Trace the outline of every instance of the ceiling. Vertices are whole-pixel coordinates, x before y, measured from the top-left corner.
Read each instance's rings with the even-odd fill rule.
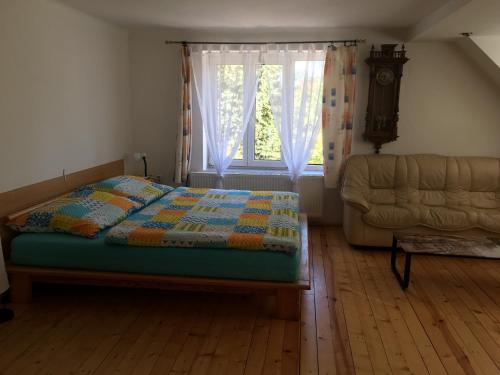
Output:
[[[352,27],[389,29],[393,28],[408,29],[449,1],[450,0],[181,0],[61,0],[68,5],[107,20],[129,26],[156,26],[187,29],[220,28],[236,28],[240,29],[253,28],[338,28]]]
[[[444,12],[443,17],[439,17],[432,22],[435,17],[429,16],[425,19],[431,20],[420,30],[414,34],[414,39],[422,40],[429,39],[445,39],[457,37],[461,33],[467,32],[477,36],[496,35],[500,35],[500,0],[474,0],[470,1],[456,0],[450,4],[459,4],[456,7],[450,6],[447,12]],[[434,12],[434,15],[440,13],[439,10]],[[440,9],[445,9],[445,6]],[[427,22],[420,22],[425,24]]]

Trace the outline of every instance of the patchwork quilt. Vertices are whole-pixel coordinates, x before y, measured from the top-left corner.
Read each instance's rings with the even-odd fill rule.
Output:
[[[111,229],[106,236],[106,242],[123,245],[164,247],[197,247],[224,248],[294,252],[300,247],[298,194],[289,192],[254,191],[207,189],[179,187],[159,200],[141,210]]]
[[[174,189],[166,185],[158,184],[141,177],[135,176],[126,176],[117,176],[89,185],[83,186],[78,190],[101,191],[125,197],[133,201],[146,205],[168,193]]]
[[[98,232],[117,223],[125,218],[131,213],[140,208],[139,204],[124,197],[118,196],[105,192],[84,190],[75,192],[69,195],[55,200],[48,204],[21,215],[13,219],[7,223],[13,230],[24,232],[61,232],[86,237],[95,237]]]

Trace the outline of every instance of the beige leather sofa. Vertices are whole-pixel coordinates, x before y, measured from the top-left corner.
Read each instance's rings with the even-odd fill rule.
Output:
[[[344,202],[343,226],[348,242],[354,245],[381,246],[390,246],[392,242],[392,232],[403,231],[425,233],[437,233],[484,234],[500,233],[500,159],[479,157],[450,157],[435,155],[354,155],[347,160],[341,187],[341,195]]]

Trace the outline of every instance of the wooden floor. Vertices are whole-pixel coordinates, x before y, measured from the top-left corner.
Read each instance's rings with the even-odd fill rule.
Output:
[[[231,374],[352,374],[390,373],[399,374],[500,374],[500,262],[474,259],[442,258],[422,256],[414,258],[411,285],[406,293],[400,289],[389,268],[389,252],[353,249],[346,244],[339,228],[313,227],[310,232],[315,288],[303,295],[303,319],[301,323],[269,319],[267,301],[249,296],[225,295],[97,288],[41,287],[35,290],[34,304],[27,306],[14,306],[17,314],[16,319],[0,326],[0,374]]]

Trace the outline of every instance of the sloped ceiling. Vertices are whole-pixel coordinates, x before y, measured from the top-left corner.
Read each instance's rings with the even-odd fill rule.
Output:
[[[500,35],[500,0],[453,0],[448,2],[424,18],[412,28],[409,30],[408,39],[413,40],[423,40],[450,39],[459,37],[460,33],[470,33],[481,36],[490,35]]]
[[[500,69],[496,62],[492,59],[488,52],[481,49],[479,45],[470,38],[462,38],[456,42],[458,46],[471,60],[475,62],[478,67],[495,83],[500,87]]]

